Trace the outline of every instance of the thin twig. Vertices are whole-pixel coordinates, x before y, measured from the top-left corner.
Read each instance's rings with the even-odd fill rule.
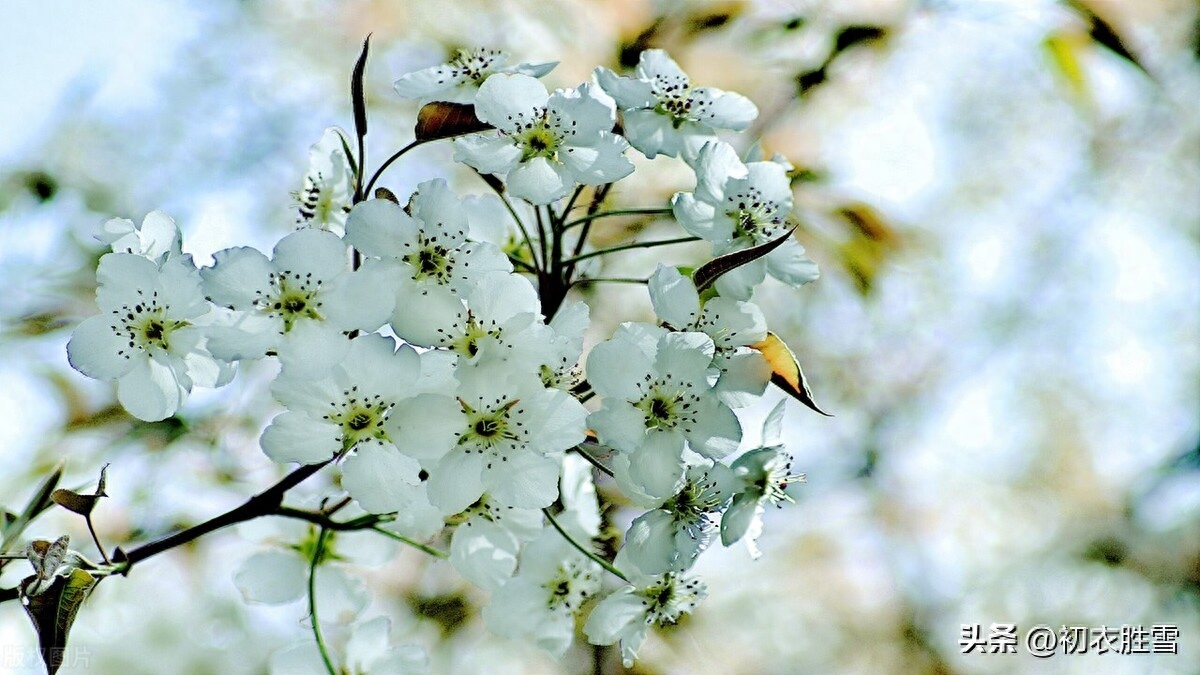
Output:
[[[339,675],[333,664],[321,632],[317,611],[315,585],[315,572],[324,555],[324,546],[329,531],[322,527],[319,532],[309,568],[308,589],[308,608],[314,636],[321,656],[329,675]]]

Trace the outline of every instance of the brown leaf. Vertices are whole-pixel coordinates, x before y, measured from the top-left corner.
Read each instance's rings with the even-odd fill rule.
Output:
[[[832,417],[816,404],[809,386],[795,356],[785,343],[775,333],[767,332],[767,338],[751,347],[760,351],[772,369],[771,382],[819,414]]]
[[[795,229],[794,227],[776,239],[749,248],[736,251],[715,258],[705,263],[695,270],[692,277],[698,293],[702,293],[707,289],[722,275],[768,254],[780,246],[790,238]]]
[[[417,140],[422,142],[448,138],[491,129],[492,126],[481,121],[476,115],[474,105],[446,102],[431,102],[422,107],[418,113],[414,134]]]

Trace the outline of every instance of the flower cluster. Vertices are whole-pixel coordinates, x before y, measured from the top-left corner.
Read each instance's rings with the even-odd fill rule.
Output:
[[[141,224],[109,220],[98,237],[113,249],[98,264],[100,314],[81,323],[67,348],[72,365],[88,376],[116,381],[120,401],[134,417],[155,421],[178,413],[192,387],[227,384],[239,362],[274,358],[281,367],[269,390],[282,409],[261,434],[261,449],[275,462],[337,466],[342,487],[369,521],[413,542],[430,542],[449,532],[449,561],[464,578],[493,593],[482,618],[499,634],[530,639],[556,655],[569,648],[582,610],[593,607],[583,629],[593,644],[621,644],[622,658],[630,664],[653,626],[672,623],[703,599],[706,587],[690,571],[710,543],[746,540],[754,553],[765,504],[787,500],[791,462],[778,441],[782,403],[769,418],[763,446],[738,455],[743,433],[737,410],[760,398],[776,370],[757,346],[768,337],[766,318],[750,298],[767,274],[794,287],[816,279],[816,267],[791,235],[793,205],[786,161],[744,162],[716,130],[745,130],[758,111],[739,94],[695,86],[663,51],[645,51],[632,77],[597,68],[593,81],[551,92],[539,81],[555,64],[505,66],[506,54],[483,50],[458,53],[450,63],[402,76],[395,91],[436,105],[473,104],[470,130],[454,134],[455,159],[492,178],[497,196],[461,198],[443,179],[424,182],[402,201],[386,190],[371,200],[361,197],[365,169],[344,132],[331,128],[314,148],[299,200],[300,228],[281,238],[270,255],[245,246],[218,251],[211,266],[197,270],[173,221],[155,211]],[[595,218],[612,185],[633,173],[630,146],[648,157],[680,157],[695,171],[696,186],[660,208],[690,234],[710,242],[722,270],[715,282],[662,264],[644,279],[657,321],[624,323],[584,355],[590,307],[571,294],[582,273],[587,234],[570,221],[576,201],[589,190]],[[611,504],[598,501],[595,480],[610,480],[638,509],[614,557],[605,557],[599,546]],[[273,575],[251,567],[238,574],[248,598],[282,602],[298,595],[295,583],[278,592],[253,590],[251,581]],[[387,643],[385,621],[364,628],[380,642]],[[293,550],[259,555],[301,565]],[[625,583],[595,604],[610,576]],[[314,567],[328,542],[322,536],[312,554]]]

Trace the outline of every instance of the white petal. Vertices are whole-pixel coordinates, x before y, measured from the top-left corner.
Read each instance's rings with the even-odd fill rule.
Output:
[[[729,408],[712,397],[702,397],[696,407],[696,424],[684,430],[693,450],[711,459],[719,459],[736,450],[741,438],[741,427],[737,417]]]
[[[726,224],[728,219],[718,219],[715,207],[709,203],[697,200],[694,194],[681,192],[676,194],[672,200],[672,208],[675,219],[688,233],[716,243],[725,243],[729,241],[733,231]]]
[[[695,168],[697,175],[696,198],[716,206],[723,206],[727,190],[726,183],[732,179],[745,179],[750,172],[730,144],[722,142],[706,143],[699,152]]]
[[[597,185],[616,181],[627,176],[633,172],[635,166],[622,154],[629,144],[621,137],[604,131],[590,146],[569,146],[559,150],[558,158],[571,174],[576,182],[587,185]]]
[[[457,528],[452,536],[450,550],[450,560],[455,569],[465,578],[484,589],[493,590],[499,587],[512,576],[517,564],[517,553],[521,544],[508,531],[484,519],[472,519]]]
[[[267,550],[255,554],[243,561],[234,576],[234,582],[244,599],[248,602],[270,604],[282,604],[298,599],[305,593],[308,570],[308,563],[295,552],[283,550]]]
[[[483,458],[477,453],[467,453],[459,448],[448,453],[433,470],[427,483],[430,501],[446,515],[460,513],[478,499],[484,492],[482,480]]]
[[[634,484],[640,487],[645,494],[655,499],[664,500],[676,493],[684,474],[684,467],[682,458],[683,438],[679,432],[651,430],[637,452],[630,454],[629,477]]]
[[[264,431],[260,439],[260,444],[266,455],[274,461],[279,463],[296,462],[307,464],[325,461],[341,450],[342,431],[338,426],[330,423],[312,418],[302,413],[288,411],[278,415]]]
[[[204,291],[213,302],[219,305],[236,309],[250,309],[260,292],[266,292],[270,287],[270,276],[274,269],[265,255],[255,249],[243,247],[220,250],[214,254],[214,265],[201,270]]]
[[[312,378],[324,376],[341,361],[349,348],[350,341],[346,335],[324,322],[313,320],[298,321],[283,337],[278,346],[278,356],[284,370],[290,377],[305,378]]]
[[[523,397],[519,409],[523,411],[524,423],[531,436],[529,449],[542,454],[549,454],[565,450],[583,441],[585,437],[585,424],[588,413],[587,409],[573,396],[566,392],[558,389],[544,389],[530,396]]]
[[[625,341],[613,339],[596,345],[589,354],[587,360],[587,377],[593,388],[602,396],[628,400],[635,400],[640,397],[637,383],[654,370],[652,360],[634,346]]]
[[[418,224],[397,204],[386,199],[371,199],[354,206],[347,218],[345,240],[365,255],[383,257],[403,257],[417,241]]]
[[[637,75],[641,78],[649,80],[659,78],[674,80],[686,85],[689,81],[688,76],[664,50],[658,49],[651,49],[641,52],[636,70]]]
[[[657,575],[671,570],[677,557],[675,545],[675,530],[673,516],[668,512],[657,508],[647,512],[635,519],[626,534],[623,552],[642,574]]]
[[[693,102],[693,111],[699,121],[712,127],[740,131],[745,130],[758,115],[758,109],[749,99],[739,94],[708,87],[694,88],[690,93],[690,97]]]
[[[484,489],[499,503],[518,508],[535,509],[549,507],[558,496],[559,463],[556,459],[537,455],[530,452],[521,452],[509,456],[508,461],[493,463],[491,470],[484,472]]]
[[[764,280],[767,267],[766,261],[760,258],[728,272],[719,277],[714,285],[721,296],[741,300],[747,300],[751,298],[755,287]]]
[[[394,82],[394,88],[397,94],[403,98],[422,99],[435,96],[467,81],[465,76],[455,74],[456,68],[449,64],[441,64],[433,67],[427,68],[403,75]]]
[[[422,394],[416,397],[400,401],[390,413],[386,427],[389,437],[403,453],[422,460],[437,460],[446,454],[455,444],[458,436],[465,425],[464,415],[458,402],[446,395],[432,394]]]
[[[805,255],[805,249],[793,238],[766,256],[766,269],[774,277],[790,285],[797,286],[812,282],[819,278],[820,274],[817,264]]]
[[[556,111],[564,115],[564,124],[574,135],[573,141],[589,146],[591,138],[598,134],[611,132],[615,121],[615,112],[610,98],[602,93],[595,90],[595,85],[585,83],[575,90],[559,91],[550,96],[547,105],[548,110]]]
[[[276,244],[273,256],[273,266],[280,271],[311,273],[314,280],[325,281],[349,270],[349,259],[345,242],[332,232],[314,229],[302,229],[287,235]]]
[[[516,130],[520,125],[522,120],[529,120],[533,116],[539,114],[546,104],[549,96],[545,86],[538,80],[527,75],[502,73],[490,76],[481,86],[476,98],[476,113],[480,120],[506,131]]]
[[[518,164],[508,175],[508,186],[510,194],[515,197],[523,198],[536,205],[548,204],[566,195],[575,184],[564,165],[542,157],[536,157]]]
[[[721,541],[724,546],[729,546],[743,537],[747,532],[753,521],[760,517],[763,509],[755,497],[746,492],[735,495],[730,505],[722,517],[720,528]]]
[[[157,421],[173,415],[186,399],[189,388],[179,381],[179,373],[170,366],[155,359],[152,358],[138,361],[135,367],[118,379],[118,399],[124,408],[133,416],[144,421]]]
[[[605,401],[601,409],[591,413],[588,419],[588,424],[597,434],[601,442],[624,452],[635,452],[645,440],[645,414],[629,403],[621,400],[610,399]]]
[[[75,369],[92,378],[107,380],[116,379],[127,373],[142,360],[148,358],[143,349],[129,346],[129,337],[114,326],[109,312],[85,320],[75,329],[67,345],[68,360]]]
[[[623,123],[624,134],[629,143],[651,160],[658,154],[674,157],[679,156],[682,145],[669,117],[658,113],[653,110],[626,110],[623,114]]]
[[[454,161],[465,163],[483,173],[499,174],[508,173],[520,160],[523,153],[511,138],[483,133],[470,135],[454,139]]]
[[[686,278],[674,267],[667,266],[660,263],[649,281],[649,292],[655,313],[660,320],[679,330],[687,329],[697,322],[700,316],[699,296],[692,281]]]
[[[356,576],[352,576],[341,566],[322,565],[317,568],[315,582],[317,609],[318,616],[321,621],[342,624],[350,624],[361,614],[371,599],[371,595],[363,580]]]
[[[395,264],[369,259],[357,270],[338,276],[322,291],[321,298],[323,315],[330,325],[342,331],[360,330],[373,331],[385,323],[392,314],[396,298],[395,290],[399,279],[399,272]]]
[[[633,78],[619,76],[608,68],[599,67],[593,72],[596,80],[606,93],[613,97],[619,107],[623,109],[632,109],[653,108],[656,102],[650,83]]]
[[[386,513],[396,511],[403,507],[406,501],[401,494],[417,483],[420,465],[413,459],[400,453],[393,444],[377,443],[359,443],[353,453],[346,457],[342,464],[342,486],[367,511],[373,513]]]

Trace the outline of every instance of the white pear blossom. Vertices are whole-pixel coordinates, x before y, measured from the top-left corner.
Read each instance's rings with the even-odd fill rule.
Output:
[[[626,534],[623,555],[640,571],[647,574],[659,574],[670,571],[683,572],[691,567],[700,553],[708,547],[717,530],[718,521],[732,493],[734,476],[729,467],[718,463],[699,463],[688,468],[683,485],[677,493],[634,520]]]
[[[655,312],[665,327],[674,330],[703,332],[713,339],[715,350],[712,364],[720,374],[713,388],[727,405],[738,407],[750,404],[761,396],[771,376],[771,368],[760,352],[749,347],[766,339],[767,328],[765,319],[760,309],[752,303],[719,296],[708,299],[701,308],[700,297],[692,280],[683,276],[676,268],[660,265],[650,279],[648,287]]]
[[[543,515],[540,509],[517,508],[501,504],[485,493],[480,499],[456,517],[465,519],[456,528],[451,538],[450,562],[463,577],[480,587],[489,590],[495,590],[512,576],[517,564],[517,556],[522,545],[538,536],[543,531]]]
[[[478,48],[471,51],[460,49],[453,54],[449,62],[402,75],[394,83],[395,90],[401,97],[428,101],[432,100],[462,103],[473,103],[481,84],[492,75],[498,73],[515,73],[537,78],[547,74],[556,66],[558,62],[504,66],[510,56],[501,50]]]
[[[102,313],[79,324],[66,347],[71,366],[92,378],[117,381],[118,400],[131,415],[146,421],[162,420],[176,412],[194,386],[222,387],[234,376],[233,366],[213,356],[208,349],[207,325],[212,309],[201,291],[201,279],[189,256],[164,257],[161,266],[152,259],[135,253],[110,253],[102,257],[97,269],[97,302]]]
[[[346,153],[345,132],[335,127],[326,128],[321,140],[310,148],[309,168],[304,178],[303,187],[298,196],[299,200],[297,226],[331,230],[339,235],[342,231],[352,203],[354,187],[354,177],[350,161]]]
[[[589,309],[587,304],[582,302],[564,302],[560,307],[549,324],[551,335],[547,349],[542,350],[541,378],[544,386],[564,389],[568,389],[580,379],[581,373],[579,363],[582,352],[584,339],[589,323]]]
[[[734,496],[722,520],[720,529],[722,544],[728,547],[743,537],[753,559],[762,556],[755,542],[762,531],[762,515],[766,504],[781,506],[780,501],[793,501],[785,491],[789,484],[805,482],[805,475],[791,473],[791,458],[779,441],[785,400],[781,400],[767,417],[764,424],[763,437],[764,446],[749,451],[737,458],[731,466],[736,483]]]
[[[563,451],[581,442],[585,436],[586,409],[572,396],[561,390],[544,388],[534,375],[521,372],[504,363],[490,363],[456,371],[460,382],[458,396],[464,415],[462,424],[455,430],[458,435],[457,445],[430,471],[429,488],[430,500],[447,515],[461,512],[486,492],[500,504],[521,508],[542,508],[550,505],[558,495],[559,457]],[[422,419],[412,418],[411,424],[424,424]]]
[[[660,153],[672,157],[681,156],[691,164],[706,141],[716,140],[715,129],[745,130],[758,114],[756,106],[742,95],[710,87],[692,87],[688,77],[663,50],[652,49],[641,52],[634,77],[623,77],[606,68],[596,68],[595,75],[601,87],[614,98],[622,113],[624,133],[630,144],[651,159]]]
[[[576,549],[556,530],[547,528],[521,552],[519,572],[493,593],[491,603],[483,609],[484,621],[493,632],[506,637],[531,639],[541,648],[561,658],[574,639],[576,618],[584,602],[601,590],[600,566]]]
[[[378,335],[364,335],[351,340],[346,357],[321,378],[300,378],[285,370],[272,385],[273,395],[289,409],[277,416],[262,434],[261,443],[266,454],[277,462],[322,462],[340,453],[353,452],[343,463],[344,487],[369,511],[387,511],[386,488],[400,481],[415,486],[421,468],[418,459],[436,459],[454,443],[453,429],[461,414],[451,392],[429,393],[421,386],[422,358],[411,346],[402,346],[397,353],[393,339]],[[397,418],[423,418],[424,424],[398,424]],[[440,382],[449,380],[448,374],[441,375]]]
[[[793,206],[791,187],[784,165],[774,161],[743,163],[729,143],[707,143],[701,150],[696,163],[697,184],[694,193],[680,192],[673,197],[672,206],[677,221],[690,233],[711,241],[715,256],[773,241],[789,230],[787,221]],[[761,282],[767,273],[785,283],[796,286],[816,280],[819,274],[816,264],[805,256],[804,248],[791,238],[763,257],[723,274],[715,283],[720,295],[748,300],[755,286]]]
[[[448,319],[462,310],[462,297],[491,273],[508,273],[513,269],[505,254],[493,243],[468,241],[468,212],[442,179],[420,184],[410,203],[411,215],[395,203],[384,199],[369,200],[356,206],[349,217],[346,240],[365,255],[377,257],[386,265],[396,269],[394,287],[396,298],[391,324],[397,335],[417,345],[431,346],[445,339],[438,330]]]
[[[269,354],[277,354],[285,369],[300,377],[320,377],[345,354],[350,344],[345,334],[354,330],[376,330],[392,312],[394,301],[386,268],[366,262],[361,270],[350,271],[348,247],[340,238],[328,231],[305,229],[291,233],[277,243],[272,260],[253,248],[241,247],[216,252],[214,266],[200,270],[209,300],[232,311],[225,325],[213,327],[210,347],[216,355],[229,359],[257,359]]]
[[[589,416],[589,423],[602,441],[623,453],[623,461],[613,464],[616,469],[627,469],[628,484],[635,486],[651,499],[663,499],[675,493],[684,472],[683,453],[686,441],[693,451],[710,458],[720,458],[735,450],[741,437],[740,424],[731,409],[720,401],[709,385],[707,372],[714,353],[712,339],[700,332],[671,332],[656,326],[627,323],[618,328],[612,339],[596,346],[588,356],[587,373],[594,390],[603,397],[603,407]]]
[[[481,87],[476,100],[476,113],[481,120],[496,127],[499,133],[474,134],[455,140],[455,158],[484,173],[507,174],[507,189],[512,196],[525,199],[534,204],[549,204],[567,195],[577,184],[596,185],[613,182],[631,174],[634,165],[622,155],[627,146],[625,139],[612,133],[615,113],[610,100],[587,83],[574,90],[560,90],[551,95],[541,82],[529,76],[500,74],[488,78]]]
[[[147,214],[139,227],[132,220],[121,218],[114,218],[107,221],[98,229],[95,235],[96,239],[110,247],[113,253],[129,253],[143,256],[160,263],[168,257],[181,256],[182,238],[179,228],[173,219],[163,212],[155,210]]]
[[[385,617],[379,617],[355,625],[345,647],[345,673],[361,675],[419,675],[428,672],[428,657],[423,648],[414,644],[393,644],[389,637],[391,629],[390,620]],[[323,658],[315,641],[309,639],[278,650],[270,656],[268,667],[270,675],[327,675],[328,671],[323,662]]]
[[[233,577],[234,584],[247,602],[271,605],[287,604],[298,600],[306,595],[312,557],[315,552],[317,531],[310,526],[300,530],[298,539],[279,541],[258,550],[240,563]],[[315,585],[319,617],[323,621],[350,624],[370,603],[370,593],[364,580],[348,566],[339,562],[334,552],[337,546],[338,534],[326,534],[322,557],[316,569]],[[361,537],[362,533],[347,533],[355,537]]]
[[[684,614],[692,611],[707,594],[706,586],[697,579],[669,572],[661,575],[633,575],[631,584],[619,589],[602,600],[592,611],[583,629],[591,644],[610,645],[619,642],[624,667],[631,667],[638,651],[647,638],[650,627],[673,624]]]

